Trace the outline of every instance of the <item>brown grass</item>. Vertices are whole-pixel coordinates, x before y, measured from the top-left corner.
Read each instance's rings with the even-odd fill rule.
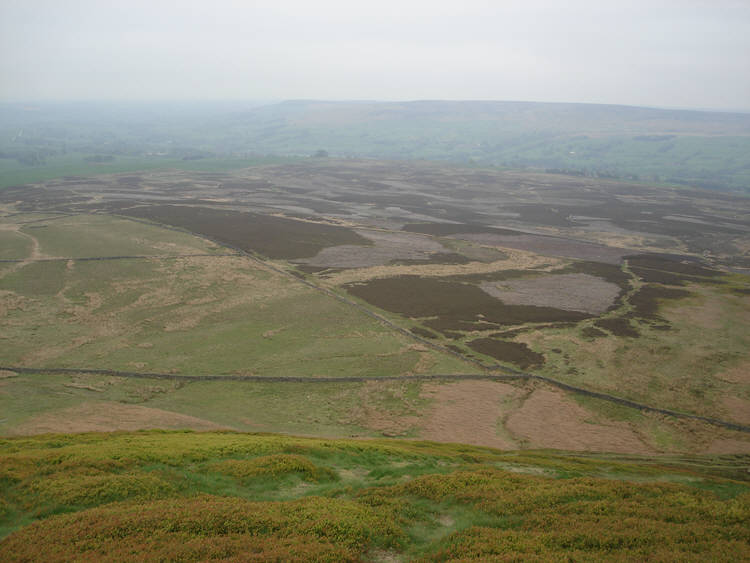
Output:
[[[732,383],[750,384],[750,361],[746,361],[715,375],[719,379]]]
[[[724,398],[723,403],[725,408],[729,415],[730,419],[743,424],[750,425],[750,401],[736,396],[729,396]]]
[[[191,416],[159,409],[113,402],[92,402],[42,414],[32,418],[10,430],[8,435],[26,435],[54,433],[103,432],[119,430],[136,430],[157,428],[207,430],[225,429],[225,427],[210,421]]]
[[[726,438],[721,438],[713,441],[702,453],[711,454],[750,454],[750,441]]]
[[[694,294],[695,298],[691,298],[690,301],[684,300],[680,303],[678,307],[670,307],[666,308],[663,314],[666,318],[672,320],[688,319],[695,324],[710,329],[717,329],[722,327],[724,323],[725,317],[723,309],[726,305],[726,297],[699,285],[690,285],[690,291]]]
[[[506,428],[521,439],[527,447],[540,448],[551,448],[571,450],[641,453],[653,453],[652,449],[645,445],[626,423],[616,422],[601,423],[594,420],[594,415],[565,396],[562,392],[546,388],[539,388],[533,392],[520,408],[509,416],[506,422]]]
[[[421,425],[420,438],[444,442],[453,442],[487,446],[503,449],[514,449],[518,446],[510,439],[499,432],[501,419],[510,403],[522,393],[520,389],[504,383],[485,381],[463,381],[449,384],[427,384],[423,386],[422,396],[434,400],[431,412],[426,416]]]
[[[403,436],[410,432],[419,422],[418,409],[417,405],[413,404],[404,396],[403,390],[393,386],[391,392],[399,400],[401,407],[398,412],[379,406],[378,396],[383,392],[382,385],[375,381],[370,381],[363,384],[359,392],[360,399],[357,406],[349,412],[347,418],[340,420],[342,424],[353,424],[373,430],[387,436]]]

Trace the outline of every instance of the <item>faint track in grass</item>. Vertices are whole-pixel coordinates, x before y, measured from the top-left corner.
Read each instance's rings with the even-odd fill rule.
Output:
[[[68,257],[13,259],[0,259],[0,263],[46,262],[89,261],[129,260],[146,259],[158,259],[162,260],[195,257],[215,257],[240,256],[244,257],[244,255],[239,253],[220,253],[216,254],[204,253],[197,253],[195,254],[152,255],[134,255],[91,257]]]

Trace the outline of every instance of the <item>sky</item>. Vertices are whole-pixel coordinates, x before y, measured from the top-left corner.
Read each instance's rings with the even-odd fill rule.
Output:
[[[283,99],[372,100],[452,99],[580,102],[750,111],[750,0],[431,0],[425,1],[285,0],[0,0],[0,100],[279,100]]]

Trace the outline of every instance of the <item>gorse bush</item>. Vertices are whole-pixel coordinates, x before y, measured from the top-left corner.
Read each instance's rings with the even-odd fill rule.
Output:
[[[297,474],[306,480],[315,481],[322,479],[336,479],[336,474],[329,469],[319,467],[303,456],[290,454],[276,454],[247,460],[227,460],[217,463],[208,465],[207,469],[223,474],[246,480],[256,477],[279,477],[284,475]]]
[[[615,536],[606,529],[607,522],[602,522],[599,530],[602,540],[596,540],[597,535],[586,529],[576,536],[547,533],[530,534],[522,531],[484,527],[472,527],[452,535],[440,543],[440,547],[425,557],[423,561],[582,561],[594,562],[601,561],[652,561],[656,562],[689,561],[742,561],[748,558],[748,547],[745,542],[721,539],[700,545],[687,541],[684,546],[660,542],[660,536],[654,527],[638,531],[653,539],[646,546]]]
[[[437,501],[450,497],[461,503],[469,503],[478,510],[500,517],[501,529],[460,532],[447,540],[448,546],[437,552],[437,559],[457,557],[483,557],[499,554],[519,556],[523,553],[552,555],[589,554],[591,560],[626,551],[630,557],[645,557],[657,550],[665,556],[671,553],[675,558],[699,553],[713,557],[735,553],[739,560],[750,559],[750,492],[724,502],[701,491],[667,483],[631,483],[585,478],[557,480],[529,475],[508,474],[504,471],[485,469],[448,475],[422,477],[389,490],[394,497],[406,494],[425,497]]]
[[[351,501],[313,497],[287,502],[255,502],[234,498],[202,496],[191,499],[173,499],[143,503],[120,503],[76,513],[52,517],[31,525],[4,541],[3,552],[13,560],[62,560],[75,553],[90,559],[118,560],[113,554],[136,553],[149,558],[178,550],[187,561],[201,559],[201,552],[215,550],[219,546],[229,551],[226,556],[240,554],[251,545],[262,552],[273,551],[274,542],[281,538],[294,539],[300,554],[305,554],[306,544],[311,543],[313,552],[352,559],[376,539],[388,539],[392,546],[403,540],[403,532],[390,522],[386,515]],[[189,550],[184,544],[190,542]]]
[[[36,479],[24,488],[31,495],[37,495],[41,501],[67,505],[94,506],[110,502],[128,499],[155,499],[173,495],[176,491],[176,486],[148,473],[119,474],[79,474],[71,473]]]
[[[0,536],[0,561],[116,561],[139,560],[188,561],[355,561],[393,555],[409,560],[638,561],[729,561],[750,560],[750,487],[746,478],[747,456],[665,458],[663,466],[653,460],[571,455],[560,452],[504,452],[472,446],[420,442],[329,440],[231,433],[135,432],[0,440]]]

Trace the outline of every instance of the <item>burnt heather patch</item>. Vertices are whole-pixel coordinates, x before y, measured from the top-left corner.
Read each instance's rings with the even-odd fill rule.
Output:
[[[599,262],[587,261],[578,261],[571,264],[558,273],[580,273],[587,274],[601,278],[620,287],[622,291],[627,291],[630,286],[630,276],[618,265]]]

